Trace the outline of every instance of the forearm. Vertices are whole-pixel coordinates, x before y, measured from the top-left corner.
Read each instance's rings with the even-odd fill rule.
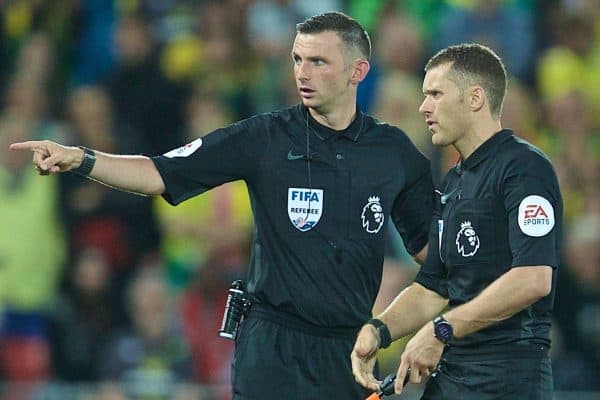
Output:
[[[93,179],[109,186],[122,190],[145,195],[157,195],[162,194],[165,190],[164,183],[154,164],[148,157],[135,155],[128,156],[122,155],[114,155],[96,151],[96,162],[89,176]],[[83,159],[83,153],[80,158]]]
[[[435,292],[428,289],[417,283],[413,283],[399,294],[392,302],[377,318],[381,320],[387,325],[393,340],[397,339],[412,333],[419,329],[427,322],[432,320],[447,304],[447,300]]]
[[[455,337],[460,338],[508,318],[539,300],[550,292],[552,277],[552,269],[546,266],[514,267],[491,284],[476,297],[472,300],[447,312],[443,315],[452,325]]]

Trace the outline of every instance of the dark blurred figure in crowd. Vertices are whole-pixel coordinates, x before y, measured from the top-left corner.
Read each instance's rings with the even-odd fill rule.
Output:
[[[168,399],[177,398],[180,384],[192,383],[193,379],[193,368],[189,352],[181,333],[178,314],[169,295],[167,286],[157,267],[141,266],[131,282],[128,293],[128,309],[131,325],[114,336],[101,351],[99,363],[100,377],[102,381],[120,383],[123,391],[133,399]]]
[[[73,68],[71,74],[71,84],[75,86],[98,84],[107,78],[115,67],[115,56],[112,33],[117,22],[117,14],[115,8],[119,0],[83,0],[69,2],[76,7],[77,11],[75,15],[75,40],[73,52]],[[46,1],[51,4],[54,1]]]
[[[565,247],[564,258],[565,262],[564,275],[558,280],[555,306],[557,326],[556,330],[560,338],[560,345],[554,357],[555,385],[556,390],[600,390],[600,325],[600,214],[583,214],[572,221],[565,237]]]
[[[431,158],[434,150],[429,137],[426,133],[421,116],[413,111],[419,107],[421,100],[419,95],[421,88],[421,80],[416,72],[421,67],[425,43],[420,35],[415,23],[399,12],[393,7],[388,14],[382,16],[379,22],[375,39],[374,52],[378,72],[373,107],[373,113],[379,118],[398,126],[402,126],[418,148]]]
[[[118,303],[111,287],[111,268],[107,255],[101,248],[85,247],[78,250],[68,275],[64,292],[52,308],[50,331],[53,372],[55,378],[62,381],[93,382],[99,380],[98,361],[107,339],[117,326]]]
[[[107,83],[114,106],[116,122],[127,131],[132,131],[143,138],[146,148],[138,148],[137,151],[151,154],[162,153],[183,142],[181,135],[183,124],[184,101],[188,92],[187,87],[167,79],[160,67],[156,45],[146,22],[141,15],[129,15],[121,18],[116,28],[117,59],[118,63],[116,69],[108,79]]]
[[[534,5],[518,4],[518,2],[502,0],[474,0],[462,5],[458,2],[448,2],[451,6],[443,8],[439,16],[436,34],[432,38],[432,51],[454,44],[474,41],[488,46],[496,51],[505,61],[508,71],[522,81],[531,82],[534,70],[534,62],[539,50],[535,16],[536,10]]]

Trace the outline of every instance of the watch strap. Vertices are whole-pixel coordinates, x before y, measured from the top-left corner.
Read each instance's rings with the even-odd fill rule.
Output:
[[[374,326],[379,333],[380,341],[380,348],[386,348],[390,346],[392,341],[391,336],[389,329],[385,323],[380,320],[376,318],[372,318],[366,323]]]
[[[96,154],[94,150],[81,146],[77,146],[84,151],[84,157],[82,162],[79,167],[73,169],[72,172],[81,176],[85,177],[89,176],[95,164],[96,160]]]

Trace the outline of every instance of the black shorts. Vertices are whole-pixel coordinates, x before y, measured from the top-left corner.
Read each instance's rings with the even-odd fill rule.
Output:
[[[306,325],[273,311],[254,306],[249,315],[244,321],[237,339],[232,369],[233,400],[318,400],[329,399],[364,400],[370,393],[355,382],[351,368],[350,355],[355,341],[357,330],[330,331]]]
[[[553,384],[551,364],[547,354],[547,349],[536,345],[536,351],[508,352],[486,360],[463,358],[443,358],[436,373],[428,380],[421,400],[440,400],[444,399],[479,400],[493,399],[504,400],[552,400]]]

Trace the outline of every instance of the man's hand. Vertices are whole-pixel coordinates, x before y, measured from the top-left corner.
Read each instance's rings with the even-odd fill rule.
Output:
[[[373,390],[378,390],[381,382],[375,379],[373,372],[376,361],[376,357],[380,342],[379,334],[374,326],[370,324],[365,324],[361,329],[357,337],[351,356],[353,374],[357,382],[366,388]]]
[[[408,371],[410,370],[409,381],[416,384],[421,382],[422,378],[428,376],[436,369],[441,357],[445,345],[434,336],[433,327],[433,323],[426,323],[407,344],[405,349],[401,357],[401,363],[397,373],[395,385],[395,392],[399,394],[403,389],[403,384]]]
[[[28,150],[33,152],[33,163],[38,172],[42,175],[46,175],[53,173],[65,172],[71,170],[80,166],[84,157],[84,151],[77,147],[72,147],[64,146],[48,140],[42,141],[30,141],[18,143],[14,143],[10,145],[10,149],[15,150]]]

